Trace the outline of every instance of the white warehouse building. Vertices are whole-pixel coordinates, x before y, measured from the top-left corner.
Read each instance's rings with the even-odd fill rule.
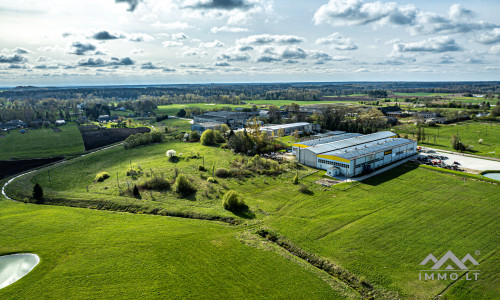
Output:
[[[296,156],[299,162],[308,166],[320,169],[327,170],[327,174],[331,176],[340,175],[351,177],[357,176],[366,172],[370,172],[383,166],[416,154],[417,143],[411,140],[398,138],[394,133],[385,131],[367,135],[360,135],[339,140],[306,148],[298,148]]]

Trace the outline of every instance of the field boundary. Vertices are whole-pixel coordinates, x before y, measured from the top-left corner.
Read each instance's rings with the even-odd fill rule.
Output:
[[[347,270],[342,268],[327,260],[314,254],[312,254],[295,245],[282,236],[268,229],[261,229],[256,232],[256,234],[277,245],[287,251],[291,254],[304,260],[311,265],[323,271],[336,278],[356,291],[365,299],[376,299],[380,298],[389,299],[399,299],[397,293],[379,288],[372,285],[363,278],[359,278]]]

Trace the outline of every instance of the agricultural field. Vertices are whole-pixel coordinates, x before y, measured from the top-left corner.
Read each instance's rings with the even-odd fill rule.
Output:
[[[70,123],[59,127],[53,128],[30,129],[24,134],[19,133],[19,131],[12,131],[0,136],[0,160],[6,160],[12,158],[22,159],[41,158],[71,154],[76,154],[84,152],[84,145],[80,132],[75,123]]]
[[[91,288],[107,293],[102,286],[95,287],[103,278],[98,266],[105,268],[110,275],[117,274],[115,256],[121,253],[124,236],[134,245],[133,253],[129,253],[125,264],[145,260],[148,272],[139,280],[152,280],[145,286],[152,287],[151,293],[160,293],[155,289],[171,283],[160,281],[165,267],[181,279],[189,275],[199,279],[195,287],[178,286],[162,288],[176,295],[192,295],[211,283],[208,295],[219,295],[234,286],[232,293],[236,299],[245,290],[245,297],[259,297],[261,292],[247,286],[259,286],[261,280],[275,287],[271,295],[292,295],[292,284],[309,291],[317,291],[306,298],[336,298],[340,294],[347,298],[360,297],[347,288],[336,285],[334,293],[321,280],[309,287],[308,279],[294,270],[287,275],[300,274],[293,280],[281,277],[282,257],[277,257],[275,249],[267,252],[251,243],[255,248],[244,250],[248,242],[238,241],[243,233],[249,239],[255,239],[258,228],[266,228],[307,252],[320,256],[373,288],[375,294],[395,298],[433,298],[450,286],[443,296],[450,299],[493,298],[499,293],[498,238],[498,185],[479,181],[468,180],[422,168],[408,163],[360,183],[350,183],[326,187],[315,183],[325,172],[303,167],[294,170],[292,165],[280,164],[289,171],[275,175],[262,175],[255,173],[240,177],[217,178],[214,184],[206,180],[216,168],[231,168],[235,159],[249,160],[221,148],[202,146],[198,143],[165,142],[126,150],[120,147],[89,155],[50,169],[51,180],[46,169],[23,177],[7,186],[7,193],[21,200],[29,198],[35,181],[41,184],[50,204],[160,215],[152,216],[137,214],[110,213],[84,209],[11,204],[8,211],[15,211],[1,217],[12,223],[31,214],[17,209],[32,210],[36,221],[44,223],[43,215],[52,211],[63,218],[64,213],[79,215],[74,222],[93,222],[90,226],[66,224],[61,218],[38,228],[24,221],[18,234],[36,229],[45,232],[55,229],[59,234],[54,238],[68,240],[61,249],[70,256],[51,264],[52,290],[62,286],[66,279],[57,276],[55,271],[62,270],[84,281],[88,275],[93,281],[84,287],[82,297],[89,296]],[[430,253],[440,257],[449,250],[461,257],[480,251],[481,280],[476,282],[426,281],[418,279],[419,263]],[[179,197],[170,190],[159,192],[142,191],[142,200],[119,195],[119,188],[139,184],[155,174],[172,180],[176,172],[184,173],[198,190],[193,196]],[[222,209],[221,198],[230,189],[241,194],[249,208],[247,213],[233,213]],[[239,254],[248,258],[248,264],[238,268],[246,279],[235,279],[219,283],[221,275],[210,270],[213,264],[219,269],[238,265]],[[110,295],[114,295],[132,274],[127,272],[122,279],[112,275]],[[70,242],[73,237],[79,237],[85,252],[74,256]],[[144,174],[134,179],[125,174],[130,165],[141,166]],[[194,257],[202,259],[206,276],[188,267],[191,261],[198,267],[201,263],[193,262]],[[108,171],[112,176],[103,182],[93,182],[96,173]],[[165,155],[166,150],[175,150],[181,158],[173,163]],[[229,247],[230,260],[220,259],[227,253],[215,247],[220,243]],[[0,247],[4,253],[23,251],[22,245],[15,248],[11,243],[9,248]],[[162,216],[173,215],[206,220],[187,220]],[[57,241],[49,241],[44,251],[52,251]],[[297,173],[303,186],[292,184],[292,179]],[[161,258],[164,263],[161,267],[148,265]],[[247,273],[251,270],[262,272],[259,279]],[[98,256],[99,263],[91,264],[88,257]],[[222,220],[236,225],[227,225],[207,220]],[[136,266],[132,266],[130,272],[144,273]],[[269,262],[264,258],[250,259],[254,256],[269,255]],[[207,171],[198,170],[200,163],[207,167]],[[49,226],[60,221],[66,226]],[[289,294],[283,294],[280,289],[289,289]],[[18,292],[25,285],[20,280]],[[0,227],[10,225],[2,220]],[[175,238],[175,243],[166,242]]]
[[[500,158],[500,125],[494,122],[474,121],[467,121],[454,124],[438,124],[438,126],[429,126],[423,127],[425,132],[426,142],[419,142],[419,145],[445,150],[454,151],[451,147],[451,139],[452,135],[458,135],[463,143],[472,147],[470,151],[464,151],[467,153],[483,156]],[[393,127],[394,131],[404,137],[406,134],[410,138],[414,138],[417,128],[414,124],[406,124]],[[482,143],[478,142],[482,139]]]
[[[239,105],[227,104],[201,103],[181,104],[164,105],[158,106],[158,109],[156,111],[157,114],[162,114],[175,115],[181,108],[185,109],[195,107],[208,110],[216,109],[216,108],[220,109],[224,107],[231,107],[233,110],[238,107],[243,108],[252,108],[254,104],[258,107],[262,106],[275,105],[279,107],[285,105],[291,105],[293,102],[302,106],[306,105],[325,104],[342,103],[346,103],[343,101],[304,101],[282,100],[249,100],[244,102],[248,103]]]

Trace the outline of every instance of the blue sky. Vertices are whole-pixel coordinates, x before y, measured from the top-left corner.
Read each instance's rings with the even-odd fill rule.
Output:
[[[316,0],[309,1],[251,0],[94,0],[79,1],[49,0],[44,1],[26,0],[12,1],[0,0],[0,86],[35,85],[136,84],[232,82],[337,81],[425,81],[500,80],[500,1],[426,1]]]

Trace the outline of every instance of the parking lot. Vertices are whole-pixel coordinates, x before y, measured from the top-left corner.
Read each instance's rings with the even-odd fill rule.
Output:
[[[444,164],[449,166],[456,165],[461,169],[474,170],[479,172],[487,170],[500,170],[500,162],[491,160],[483,159],[455,154],[446,153],[438,150],[433,149],[428,152],[421,152],[420,155],[422,156],[441,157],[445,157],[448,159],[432,159],[432,161],[440,161]],[[430,149],[422,148],[425,151]],[[456,161],[459,164],[455,164]]]

